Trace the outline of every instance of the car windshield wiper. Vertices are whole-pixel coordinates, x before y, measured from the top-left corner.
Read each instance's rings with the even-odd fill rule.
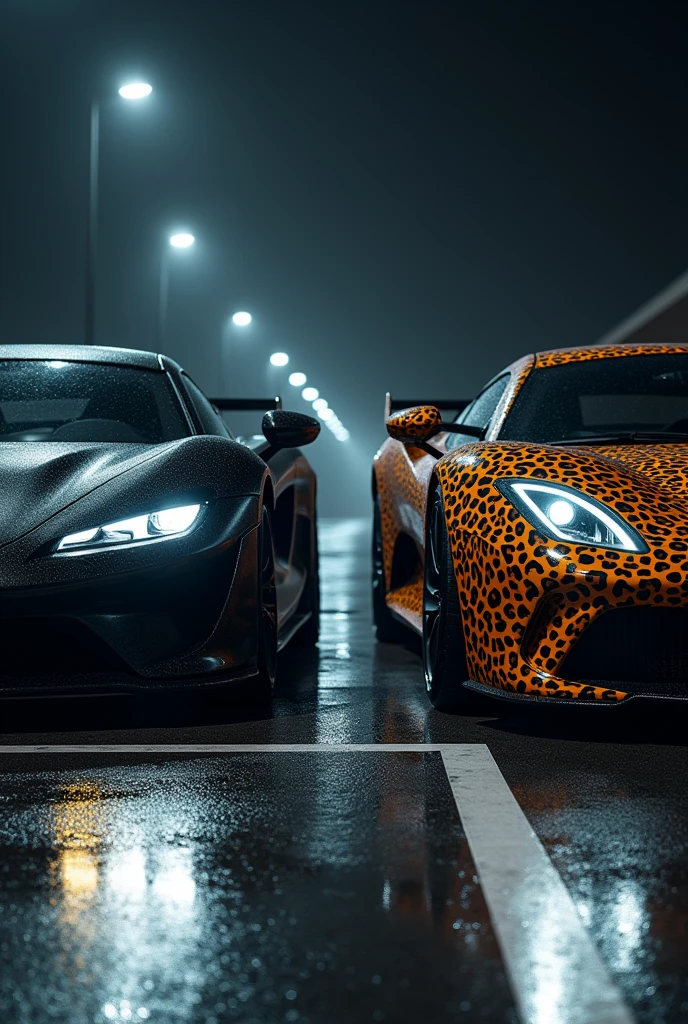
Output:
[[[566,446],[582,446],[616,444],[623,444],[663,442],[688,442],[688,432],[648,431],[628,431],[599,435],[595,435],[574,439],[565,439],[547,443]]]

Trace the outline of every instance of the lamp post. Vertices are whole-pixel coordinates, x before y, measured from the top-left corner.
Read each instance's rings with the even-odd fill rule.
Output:
[[[95,296],[98,235],[98,189],[99,167],[100,105],[99,100],[93,100],[91,105],[90,126],[88,231],[88,241],[85,298],[85,344],[95,344]],[[146,83],[139,82],[125,85],[119,89],[119,95],[125,100],[137,100],[148,96],[152,91],[152,87]]]
[[[195,237],[187,232],[181,232],[170,236],[168,243],[163,249],[161,258],[158,309],[158,350],[163,352],[166,334],[169,287],[170,257],[170,249],[189,249],[195,242]]]

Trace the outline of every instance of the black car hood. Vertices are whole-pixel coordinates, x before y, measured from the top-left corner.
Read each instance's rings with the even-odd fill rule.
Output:
[[[118,444],[39,442],[0,442],[0,546],[12,542],[102,484],[163,451],[168,445]]]

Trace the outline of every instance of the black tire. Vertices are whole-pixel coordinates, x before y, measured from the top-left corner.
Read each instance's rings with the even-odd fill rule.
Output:
[[[427,694],[431,703],[438,710],[452,712],[463,710],[470,702],[470,696],[461,684],[468,678],[462,620],[458,592],[441,491],[438,487],[431,498],[426,534],[423,598],[423,664]]]
[[[386,604],[385,597],[385,583],[384,578],[380,496],[376,494],[374,508],[372,559],[372,591],[373,619],[377,640],[386,643],[404,643],[408,638],[408,631],[392,614]]]
[[[317,522],[314,517],[311,523],[311,540],[306,583],[300,604],[300,611],[310,613],[310,617],[298,630],[290,642],[293,645],[304,648],[311,648],[316,646],[319,639],[320,613],[319,556]]]
[[[274,546],[270,513],[263,507],[258,539],[258,603],[258,621],[257,626],[258,640],[257,651],[258,677],[256,683],[259,700],[271,701],[276,679],[278,630]]]

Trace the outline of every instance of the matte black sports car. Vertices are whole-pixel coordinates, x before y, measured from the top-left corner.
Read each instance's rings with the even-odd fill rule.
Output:
[[[314,474],[299,448],[318,437],[318,420],[281,410],[279,400],[208,400],[183,370],[169,358],[149,352],[100,347],[40,345],[0,345],[0,692],[82,692],[88,689],[146,689],[253,678],[257,695],[268,696],[274,685],[277,652],[291,637],[308,646],[318,638],[318,577]],[[242,441],[233,438],[217,407],[228,409],[272,409],[263,415],[262,435]]]

